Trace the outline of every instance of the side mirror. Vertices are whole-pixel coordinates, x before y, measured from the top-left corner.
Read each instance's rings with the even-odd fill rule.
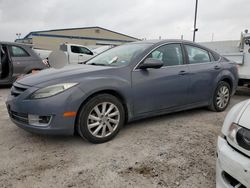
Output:
[[[142,69],[155,68],[153,69],[161,68],[163,66],[163,62],[160,60],[152,58],[147,58],[147,60],[146,58],[142,64],[141,64],[139,68]]]

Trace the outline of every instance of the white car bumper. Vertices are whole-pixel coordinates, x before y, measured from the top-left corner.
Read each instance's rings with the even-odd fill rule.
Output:
[[[218,155],[216,167],[216,187],[219,188],[227,188],[238,187],[242,184],[243,187],[250,187],[250,158],[247,157],[235,150],[229,145],[228,144],[226,140],[220,137],[218,137],[217,147],[217,151]]]

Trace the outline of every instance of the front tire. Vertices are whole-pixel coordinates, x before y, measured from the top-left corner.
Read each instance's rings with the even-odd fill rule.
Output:
[[[121,102],[117,98],[112,95],[108,94],[99,94],[90,99],[81,109],[79,115],[77,128],[79,135],[90,142],[95,143],[101,143],[106,142],[110,140],[117,135],[119,131],[123,125],[125,121],[125,114],[123,106]]]
[[[208,107],[213,111],[220,112],[224,111],[227,107],[230,101],[231,94],[230,90],[231,91],[230,85],[226,82],[224,81],[220,81],[218,84],[213,96],[212,102],[210,106]]]

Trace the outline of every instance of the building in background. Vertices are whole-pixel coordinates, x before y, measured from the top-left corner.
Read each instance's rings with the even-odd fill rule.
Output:
[[[59,48],[60,44],[64,43],[81,44],[79,45],[90,46],[115,45],[119,45],[130,42],[138,41],[139,39],[123,34],[99,27],[85,27],[81,28],[77,28],[57,29],[53,30],[35,31],[28,33],[24,38],[18,39],[14,42],[19,42],[23,43],[32,44],[35,48],[40,49],[55,50]]]

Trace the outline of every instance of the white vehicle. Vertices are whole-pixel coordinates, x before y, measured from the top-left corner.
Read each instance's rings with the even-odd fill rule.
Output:
[[[236,105],[230,110],[225,119],[222,129],[222,135],[218,137],[217,148],[217,153],[216,176],[216,188],[231,188],[235,187],[240,188],[250,188],[250,100],[246,100]]]
[[[91,58],[95,55],[93,51],[90,49],[88,47],[76,44],[73,44],[65,43],[61,45],[60,45],[59,49],[63,51],[64,51],[67,56],[68,62],[70,64],[75,64],[79,63],[84,62]],[[37,53],[42,59],[47,59],[51,53],[53,51],[48,50],[36,49],[34,49]]]
[[[206,42],[200,43],[203,45],[211,49],[212,49],[225,57],[235,62],[239,65],[239,85],[241,86],[245,84],[246,84],[250,85],[250,34],[246,29],[245,33],[241,33],[241,39],[237,41],[224,41]]]
[[[52,51],[48,50],[41,49],[37,49],[33,48],[34,51],[39,55],[42,60],[49,58],[48,57]]]

